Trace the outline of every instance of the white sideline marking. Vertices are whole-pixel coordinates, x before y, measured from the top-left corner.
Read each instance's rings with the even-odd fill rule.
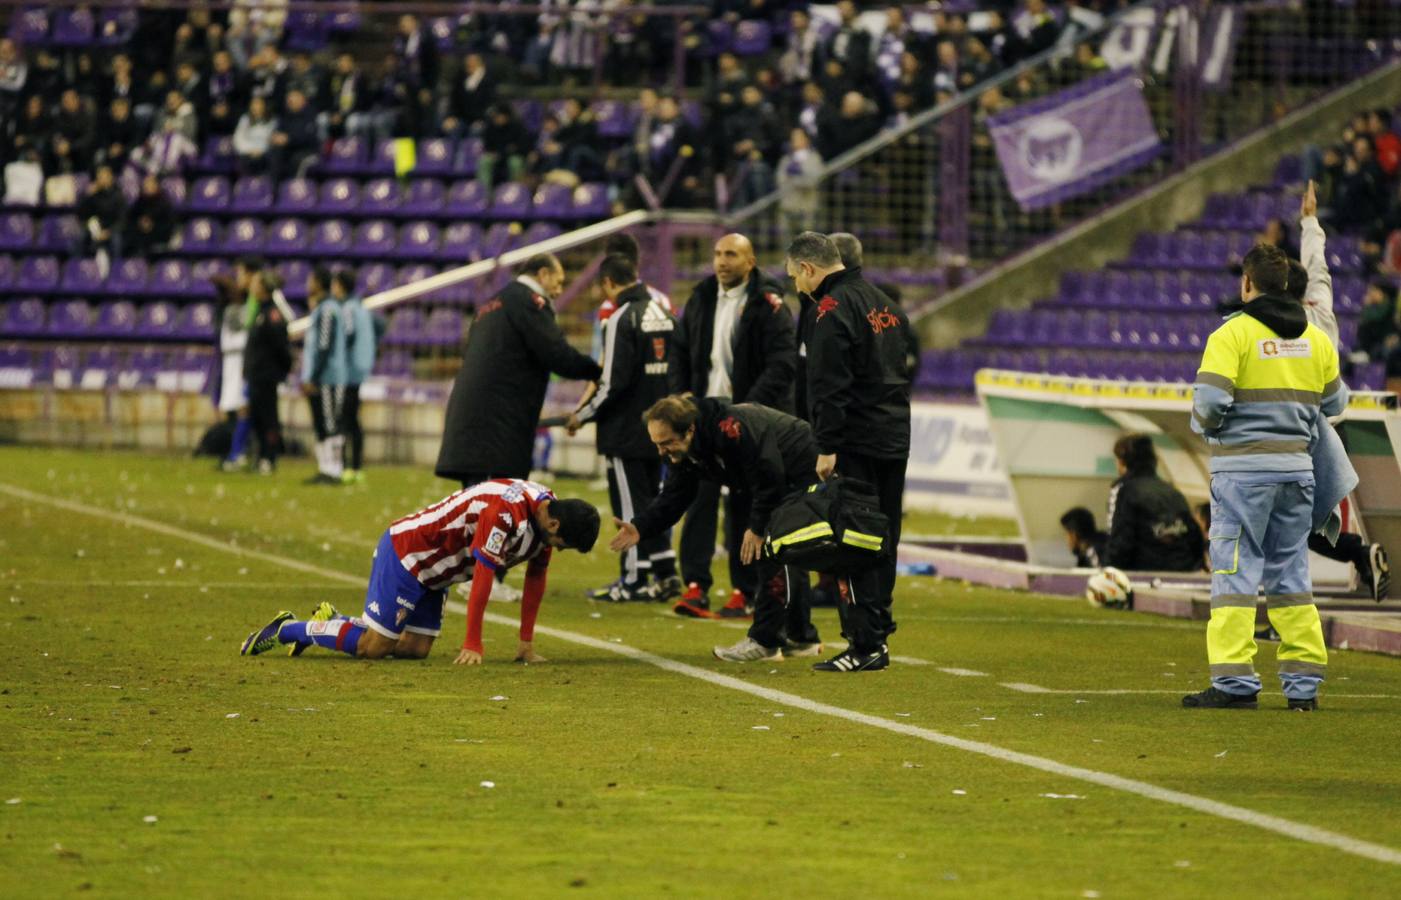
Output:
[[[1241,823],[1296,839],[1383,863],[1401,865],[1401,850],[1214,800],[1107,773],[1071,765],[836,706],[754,684],[625,645],[546,626],[536,626],[536,632],[591,649],[614,654],[778,704],[911,737],[1060,776],[1075,779]],[[339,581],[362,584],[364,579],[271,553],[243,548],[152,520],[48,496],[0,482],[1,493],[191,541],[214,550],[229,552]],[[495,624],[516,627],[518,620],[487,612],[485,618]],[[444,604],[459,613],[466,608],[454,600]]]
[[[988,673],[964,668],[950,667],[940,667],[938,671],[948,674],[960,677],[988,677]]]
[[[168,579],[115,581],[91,579],[40,579],[16,578],[13,583],[22,586],[34,585],[53,586],[125,587],[234,588],[297,589],[340,588],[340,583],[269,581],[244,580],[236,581],[208,581]]]
[[[933,664],[930,661],[913,657],[892,655],[890,660],[907,665],[922,666],[928,666]]]
[[[1140,695],[1171,694],[1182,695],[1189,692],[1189,688],[1169,689],[1092,689],[1086,690],[1064,689],[1056,689],[1025,683],[999,683],[1000,687],[1023,693],[1034,694],[1071,695]],[[1396,695],[1376,694],[1362,694],[1340,693],[1331,690],[1326,693],[1325,698],[1368,699],[1400,699]],[[1274,691],[1261,691],[1265,696],[1274,695]]]

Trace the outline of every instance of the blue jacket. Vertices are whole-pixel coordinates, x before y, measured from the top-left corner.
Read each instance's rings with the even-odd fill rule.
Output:
[[[351,296],[341,303],[341,316],[346,343],[348,375],[346,384],[359,386],[368,378],[375,366],[378,336],[373,315],[362,306],[361,297]]]
[[[1335,429],[1321,412],[1317,418],[1318,424],[1317,433],[1311,449],[1315,482],[1313,520],[1313,530],[1323,534],[1332,543],[1336,543],[1341,527],[1340,517],[1334,514],[1335,507],[1359,484],[1359,478]]]
[[[302,366],[302,382],[307,383],[332,386],[348,384],[346,337],[342,325],[341,304],[328,296],[320,302],[310,315],[310,323],[305,337]]]

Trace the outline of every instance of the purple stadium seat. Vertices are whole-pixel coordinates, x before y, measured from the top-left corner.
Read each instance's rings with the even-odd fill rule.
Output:
[[[614,139],[630,137],[633,131],[635,119],[631,106],[626,102],[610,100],[600,100],[594,102],[591,107],[599,136],[606,139]]]
[[[331,215],[351,213],[360,205],[360,192],[356,182],[347,178],[338,178],[324,182],[321,186],[319,199],[316,208],[317,212],[322,215]]]
[[[471,175],[476,173],[483,150],[483,141],[479,138],[467,138],[461,141],[460,153],[454,171],[463,174]]]
[[[385,220],[376,219],[364,222],[356,228],[353,241],[353,253],[358,256],[369,257],[382,257],[394,255],[396,240],[395,230],[392,224]]]
[[[357,173],[364,167],[366,152],[365,142],[358,137],[343,137],[333,141],[329,152],[321,164],[321,172],[340,175]]]
[[[394,139],[384,139],[377,142],[364,170],[367,174],[378,175],[393,175],[396,171],[396,152]],[[415,166],[417,159],[417,148],[415,148]]]
[[[235,255],[262,253],[267,243],[266,229],[258,219],[242,218],[232,221],[226,232],[223,245],[225,252]]]
[[[363,214],[381,216],[395,214],[403,204],[402,192],[397,181],[390,178],[379,178],[368,182],[362,190],[360,209]]]
[[[75,300],[60,301],[53,308],[48,325],[47,333],[54,337],[90,337],[93,321],[93,310],[86,300]]]
[[[235,153],[231,137],[227,136],[213,137],[206,141],[203,151],[198,161],[197,167],[199,171],[216,173],[230,173],[234,171]]]
[[[488,204],[486,193],[481,183],[474,180],[456,182],[448,191],[443,213],[454,218],[479,219],[485,214]]]
[[[36,298],[27,298],[20,300],[13,300],[6,304],[3,323],[0,327],[5,337],[37,337],[47,332],[47,310],[43,301]]]
[[[188,292],[196,294],[205,293],[205,288],[215,276],[232,277],[233,266],[230,261],[220,258],[209,258],[196,261],[189,269],[190,277],[193,282]]]
[[[119,9],[109,8],[102,11],[97,31],[98,41],[103,47],[121,47],[129,43],[134,35],[138,26],[138,17],[136,9]]]
[[[269,213],[274,201],[273,180],[267,176],[241,177],[233,186],[229,210],[237,213],[254,215]]]
[[[158,296],[191,296],[200,293],[199,285],[193,279],[190,266],[186,261],[175,259],[167,259],[156,264],[147,290],[148,294]],[[206,278],[203,283],[209,284]]]
[[[74,387],[80,378],[81,355],[75,346],[59,346],[41,353],[38,367],[42,378],[49,381],[57,388],[66,389]]]
[[[31,8],[17,12],[11,20],[8,36],[22,47],[33,46],[42,46],[47,42],[50,31],[49,15],[46,8]]]
[[[303,215],[311,213],[316,209],[318,200],[316,183],[307,179],[289,179],[282,182],[279,187],[276,207],[277,212],[288,215]]]
[[[0,387],[25,389],[30,387],[35,377],[34,365],[31,352],[28,347],[17,343],[0,345]]]
[[[557,184],[545,184],[538,188],[535,194],[533,204],[533,217],[541,219],[567,219],[573,217],[573,202],[571,189],[563,185]]]
[[[498,185],[494,191],[490,215],[496,218],[518,220],[530,216],[532,207],[532,196],[524,185],[512,182]]]
[[[523,247],[549,240],[561,234],[561,228],[552,222],[536,222],[526,229],[519,241],[519,246]]]
[[[452,17],[435,17],[429,21],[429,30],[439,51],[443,53],[456,53],[456,41],[457,23]]]
[[[230,187],[228,179],[220,174],[197,179],[191,187],[187,201],[187,208],[194,212],[206,212],[219,213],[228,211],[230,204]]]
[[[769,23],[763,20],[745,20],[738,23],[735,29],[730,49],[739,56],[754,56],[767,53],[772,45],[772,29]]]
[[[281,257],[303,255],[310,241],[310,229],[303,220],[294,218],[282,218],[274,221],[269,227],[266,244],[266,254]]]
[[[598,220],[608,217],[610,207],[606,187],[601,184],[589,183],[580,185],[573,191],[573,216],[579,219]]]
[[[145,305],[140,309],[136,333],[139,337],[155,339],[169,339],[176,336],[176,308],[171,304],[163,301]]]
[[[307,296],[307,278],[312,268],[311,264],[303,259],[294,259],[285,261],[277,266],[276,270],[282,282],[284,295],[290,300],[297,301],[304,301]]]
[[[496,223],[489,228],[483,238],[481,246],[481,259],[489,259],[498,257],[514,248],[514,236],[511,232],[510,224],[505,223]]]
[[[189,306],[179,320],[176,329],[177,335],[183,339],[204,341],[213,339],[216,331],[216,324],[214,306],[209,303],[196,303]]]
[[[332,219],[323,221],[316,226],[309,249],[311,256],[342,256],[350,254],[352,233],[349,226],[344,220]]]
[[[431,346],[455,346],[461,342],[463,330],[463,317],[459,311],[449,308],[438,308],[429,315],[424,323],[421,334],[421,342]]]
[[[165,176],[160,181],[162,192],[174,207],[178,209],[186,207],[188,199],[188,191],[185,179],[177,175]]]
[[[442,177],[451,174],[454,169],[455,146],[450,139],[434,138],[419,141],[416,152],[416,162],[414,175]]]
[[[86,47],[95,43],[96,23],[92,12],[89,8],[79,7],[71,9],[59,9],[54,12],[50,40],[53,45],[61,47]]]
[[[83,225],[76,216],[63,216],[46,216],[39,228],[39,237],[34,246],[34,250],[67,255],[83,243]]]
[[[412,378],[412,355],[402,351],[390,351],[381,353],[377,356],[374,373],[383,377],[394,378]]]
[[[0,294],[8,293],[15,279],[15,275],[17,267],[13,258],[8,255],[0,255]]]
[[[52,256],[32,256],[25,258],[20,265],[13,288],[13,293],[24,294],[45,294],[53,292],[58,286],[60,271],[58,259]]]
[[[388,346],[410,346],[419,344],[421,341],[424,323],[424,318],[420,309],[408,307],[394,311],[390,315],[388,329],[382,341]]]
[[[421,216],[436,216],[442,213],[445,205],[446,191],[442,182],[435,179],[417,179],[412,181],[399,211],[402,215]]]
[[[395,280],[396,286],[404,286],[418,283],[437,274],[438,270],[433,266],[423,262],[404,266],[398,270]]]
[[[329,21],[330,32],[338,34],[351,34],[360,30],[362,21],[360,13],[356,10],[352,9],[338,12],[331,15]]]
[[[357,274],[357,286],[362,297],[367,297],[387,290],[395,285],[396,272],[392,266],[386,263],[374,263],[365,266],[361,266]]]
[[[88,258],[71,258],[64,263],[59,288],[60,293],[75,294],[93,294],[102,292],[105,280],[96,259]]]
[[[470,222],[455,222],[444,230],[439,251],[439,258],[446,262],[460,265],[480,259],[480,248],[482,233],[479,226]]]
[[[109,338],[128,338],[134,335],[137,322],[136,306],[131,301],[116,301],[103,304],[98,310],[96,326],[93,331],[94,336]]]
[[[129,258],[121,261],[112,268],[104,288],[108,294],[124,297],[132,297],[140,295],[145,291],[150,277],[149,268],[146,260],[138,258]]]
[[[29,249],[34,242],[34,221],[28,213],[22,212],[12,212],[0,216],[0,250],[12,250]]]
[[[206,256],[218,251],[220,231],[215,221],[209,218],[196,218],[186,222],[180,237],[180,250],[181,254]]]
[[[424,221],[416,221],[405,224],[401,229],[396,256],[407,259],[432,259],[437,256],[440,236],[437,225]]]
[[[544,108],[540,102],[527,99],[517,99],[510,102],[523,125],[533,134],[538,134],[544,117]]]
[[[288,52],[312,52],[320,50],[328,44],[330,29],[329,22],[324,14],[313,11],[303,10],[288,12],[283,31],[283,47]]]

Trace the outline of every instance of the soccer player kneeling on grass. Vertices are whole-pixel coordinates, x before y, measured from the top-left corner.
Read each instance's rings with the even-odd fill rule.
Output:
[[[363,658],[426,658],[441,628],[445,593],[452,584],[470,580],[473,586],[468,604],[466,637],[455,664],[477,665],[482,663],[481,625],[496,571],[529,561],[522,599],[517,662],[544,662],[532,649],[535,618],[545,590],[548,565],[554,548],[589,551],[597,539],[600,521],[596,508],[581,499],[557,499],[547,487],[523,479],[501,479],[480,483],[391,524],[376,547],[363,614],[357,618],[345,617],[324,601],[307,621],[299,621],[285,610],[243,642],[241,655],[257,655],[285,644],[293,657],[313,645]]]

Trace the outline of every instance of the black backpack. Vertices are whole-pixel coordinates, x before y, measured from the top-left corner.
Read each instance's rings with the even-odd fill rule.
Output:
[[[784,565],[836,575],[852,575],[866,570],[886,559],[889,552],[889,524],[887,516],[881,511],[877,494],[870,483],[850,478],[834,477],[830,480],[789,495],[771,514],[763,550],[764,557]]]

